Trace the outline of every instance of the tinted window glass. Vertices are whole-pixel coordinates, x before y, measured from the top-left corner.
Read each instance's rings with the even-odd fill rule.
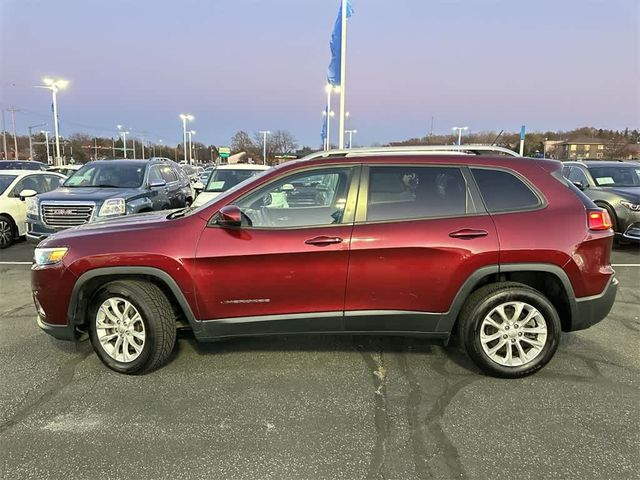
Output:
[[[285,227],[300,227],[329,225],[342,223],[353,170],[352,168],[335,168],[319,171],[293,174],[257,190],[243,199],[237,204],[244,213],[247,226],[272,228]]]
[[[510,211],[515,211],[539,206],[541,202],[537,196],[533,193],[529,187],[513,174],[504,171],[485,169],[472,169],[472,171],[488,210],[491,212]]]
[[[0,194],[2,194],[15,179],[17,177],[14,175],[0,175]]]
[[[467,192],[466,183],[459,168],[449,167],[396,166],[370,167],[367,215],[367,221],[398,220],[403,219],[466,215],[467,211]]]
[[[81,168],[68,178],[64,184],[65,187],[91,187],[114,188],[132,188],[141,187],[143,180],[145,167],[138,164],[129,164],[117,161],[106,163],[98,163],[88,164]]]
[[[170,166],[166,165],[161,167],[161,172],[162,176],[167,183],[174,182],[178,180],[177,174],[176,173]]]
[[[588,186],[589,184],[586,176],[582,169],[578,167],[571,167],[569,172],[568,179],[572,182],[579,182],[583,184],[583,186]]]

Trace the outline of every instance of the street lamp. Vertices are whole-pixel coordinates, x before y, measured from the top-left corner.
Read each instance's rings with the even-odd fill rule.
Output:
[[[263,164],[266,165],[267,147],[267,135],[271,134],[271,132],[269,131],[260,131],[259,133],[263,135]]]
[[[47,160],[47,164],[51,163],[50,149],[49,142],[49,136],[48,138],[49,133],[48,131],[44,131],[44,130],[39,133],[44,134],[45,138],[46,148]]]
[[[119,130],[123,140],[123,147],[124,157],[126,160],[127,156],[126,136],[127,135],[131,132],[127,131],[123,131],[122,129],[122,125],[117,125],[118,130]],[[135,150],[134,152],[134,157],[135,155]]]
[[[187,156],[187,149],[186,151],[187,143],[187,121],[192,121],[196,118],[193,115],[189,114],[180,114],[180,116],[179,116],[182,121],[183,125],[183,144],[184,154],[185,158],[184,159],[186,163],[188,161]],[[189,153],[189,164],[190,162],[190,151]]]
[[[331,118],[333,118],[335,114],[331,110],[331,92],[340,93],[340,86],[334,86],[328,83],[325,87],[325,91],[327,95],[327,105],[326,112],[331,112],[326,118],[326,129],[327,133],[326,144],[326,150],[330,150],[330,142]]]
[[[194,130],[190,130],[186,133],[188,133],[189,157],[189,163],[190,165],[193,163],[192,150],[192,135],[196,135],[196,131]]]
[[[347,148],[351,149],[352,147],[352,142],[353,134],[357,134],[355,133],[359,132],[355,129],[351,129],[349,130],[345,130],[345,134],[346,132],[349,136],[349,147]]]
[[[51,90],[52,94],[54,125],[56,149],[56,162],[53,163],[60,166],[62,162],[60,152],[60,147],[59,130],[58,119],[57,96],[58,91],[65,89],[68,85],[69,81],[62,79],[54,79],[47,77],[42,79],[44,86],[37,86],[40,88],[45,88]]]
[[[452,130],[454,131],[458,131],[458,146],[462,145],[461,144],[462,131],[464,131],[468,130],[468,127],[466,126],[462,127],[453,127]]]

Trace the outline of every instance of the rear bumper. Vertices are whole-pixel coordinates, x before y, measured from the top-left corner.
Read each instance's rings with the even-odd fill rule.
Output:
[[[580,298],[576,299],[570,331],[582,330],[590,327],[603,320],[609,313],[614,303],[616,296],[619,282],[613,275],[604,290],[601,294],[589,297]]]

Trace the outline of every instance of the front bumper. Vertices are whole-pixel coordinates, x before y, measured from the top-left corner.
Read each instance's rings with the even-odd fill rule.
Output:
[[[57,339],[67,341],[75,341],[78,337],[76,334],[75,329],[73,325],[57,325],[46,323],[39,314],[37,318],[37,323],[40,328],[47,333]]]
[[[27,221],[27,230],[26,237],[28,242],[34,245],[36,245],[51,235],[60,231],[64,229],[57,228],[59,229],[48,228],[41,224],[33,221],[28,218]]]
[[[640,242],[640,222],[630,224],[622,234],[622,237],[626,240],[636,242]]]
[[[614,303],[616,297],[619,282],[613,275],[604,290],[601,294],[589,297],[579,298],[575,300],[575,307],[571,324],[571,331],[583,330],[590,327],[603,320],[609,313]]]

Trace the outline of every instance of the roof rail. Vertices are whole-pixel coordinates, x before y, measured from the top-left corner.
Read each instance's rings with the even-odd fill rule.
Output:
[[[480,155],[485,152],[490,154],[491,153],[501,154],[514,157],[521,157],[517,153],[509,149],[502,147],[487,145],[438,145],[404,146],[380,147],[364,148],[340,149],[316,152],[303,158],[306,160],[317,158],[386,155],[443,155]]]

